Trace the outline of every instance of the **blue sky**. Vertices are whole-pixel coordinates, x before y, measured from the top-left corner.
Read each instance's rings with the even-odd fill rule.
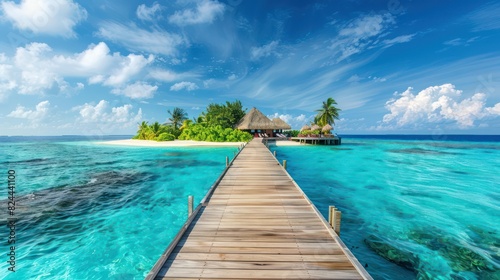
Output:
[[[181,107],[192,117],[198,116],[209,103],[241,100],[246,108],[256,107],[270,117],[280,117],[296,128],[310,122],[323,101],[332,96],[342,110],[340,120],[336,121],[335,129],[338,134],[453,134],[498,134],[500,129],[500,4],[496,1],[410,1],[400,0],[378,1],[273,1],[212,0],[192,1],[21,0],[23,1],[0,1],[0,135],[134,134],[140,120],[166,122],[168,108]]]

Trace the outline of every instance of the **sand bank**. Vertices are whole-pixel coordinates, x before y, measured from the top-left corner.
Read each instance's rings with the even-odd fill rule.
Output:
[[[245,142],[212,142],[200,141],[186,140],[164,141],[160,142],[149,140],[126,139],[124,140],[114,140],[110,141],[98,142],[98,144],[109,145],[131,146],[146,147],[179,147],[202,146],[207,146],[211,147],[220,146],[233,146],[238,147]],[[299,142],[291,141],[269,141],[270,146],[291,146],[308,145],[306,144],[300,144]]]
[[[117,140],[101,142],[98,142],[98,144],[109,145],[131,146],[148,147],[180,147],[201,146],[240,146],[244,142],[210,142],[200,141],[186,140],[164,141],[160,142],[149,140],[145,140],[127,139],[125,140]]]

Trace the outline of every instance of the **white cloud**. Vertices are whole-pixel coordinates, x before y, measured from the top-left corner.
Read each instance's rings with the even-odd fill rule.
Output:
[[[11,22],[15,27],[21,30],[28,30],[36,33],[69,37],[77,37],[73,29],[76,25],[87,18],[87,11],[78,4],[70,0],[22,0],[19,4],[9,1],[2,2],[0,8],[3,13],[5,18]]]
[[[161,12],[162,8],[162,6],[158,3],[156,2],[155,1],[151,7],[149,7],[144,4],[139,5],[136,11],[137,17],[142,20],[148,21],[152,21],[157,18],[157,13]]]
[[[126,96],[133,99],[148,99],[154,97],[154,95],[158,88],[158,86],[153,86],[148,84],[144,82],[139,82],[129,85],[122,89],[113,89],[112,92],[113,94],[122,95]]]
[[[137,113],[132,112],[133,105],[128,104],[118,107],[114,107],[109,110],[109,102],[105,100],[101,100],[96,106],[86,103],[83,105],[74,107],[73,110],[77,110],[80,115],[79,121],[85,123],[101,123],[105,124],[107,123],[116,124],[114,123],[129,125],[134,125],[142,119],[142,111],[140,108]]]
[[[275,51],[278,45],[278,41],[273,41],[268,44],[264,45],[261,47],[253,47],[251,50],[251,59],[253,60],[257,60],[263,57],[267,57],[273,54],[278,55],[280,55]]]
[[[314,116],[311,116],[307,117],[306,115],[302,114],[296,116],[289,114],[283,114],[275,113],[272,115],[268,115],[266,116],[270,119],[279,118],[289,124],[292,128],[293,129],[299,129],[304,125],[310,123],[314,118]]]
[[[475,37],[473,37],[466,40],[461,38],[457,38],[450,40],[444,42],[443,44],[450,46],[463,46],[461,45],[467,46],[471,43],[475,41],[480,37],[477,36]]]
[[[429,123],[443,123],[450,122],[457,125],[460,128],[468,128],[474,126],[475,121],[491,116],[496,116],[500,115],[500,103],[497,103],[494,107],[486,108],[486,95],[482,93],[475,93],[472,97],[468,98],[462,99],[462,91],[455,89],[455,86],[451,84],[444,84],[440,86],[432,86],[420,91],[417,95],[413,94],[413,89],[409,88],[404,92],[386,102],[386,108],[391,112],[383,116],[383,123],[387,125],[395,125],[395,127],[414,126],[424,126]]]
[[[338,56],[338,61],[343,60],[353,55],[361,52],[372,46],[377,44],[378,40],[386,31],[389,27],[395,23],[395,19],[393,15],[388,13],[384,14],[368,15],[359,17],[353,20],[340,30],[337,37],[332,40],[332,44],[330,48],[333,50],[335,55]],[[404,37],[397,40],[405,39]]]
[[[387,78],[378,77],[374,76],[369,76],[368,78],[376,82],[383,82],[387,81]]]
[[[234,74],[233,74],[229,76],[228,79],[229,80],[231,81],[237,79],[237,76]]]
[[[170,90],[173,91],[179,91],[183,89],[190,91],[195,90],[199,88],[195,83],[183,81],[184,82],[181,82],[177,83],[170,87]]]
[[[205,23],[211,23],[219,16],[223,14],[225,8],[224,4],[220,3],[217,1],[204,0],[199,2],[194,9],[187,9],[182,11],[178,11],[169,17],[169,22],[181,26],[191,25]]]
[[[97,35],[106,39],[122,44],[126,47],[134,51],[143,51],[171,56],[175,56],[178,52],[177,48],[184,44],[185,40],[181,36],[158,30],[150,31],[144,30],[132,24],[130,25],[126,25],[114,22],[104,22],[98,30]]]
[[[352,83],[356,83],[362,80],[363,79],[356,74],[352,75],[347,81],[347,82]]]
[[[500,19],[498,16],[500,13],[500,3],[496,2],[495,0],[484,5],[478,9],[465,16],[466,20],[472,22],[474,25],[473,31],[480,31],[493,30],[500,29]]]
[[[383,45],[384,43],[387,47],[400,43],[405,43],[411,41],[415,35],[416,34],[412,34],[408,35],[404,35],[396,37],[392,39],[387,39],[383,41]]]
[[[125,58],[123,58],[120,64],[120,67],[115,69],[113,73],[104,81],[104,84],[114,86],[120,85],[128,81],[132,77],[136,75],[141,72],[144,67],[154,61],[154,55],[149,55],[148,59],[141,55],[130,54]]]
[[[35,109],[34,110],[30,110],[22,106],[19,106],[14,110],[6,116],[11,117],[25,119],[31,120],[38,121],[42,119],[46,116],[49,111],[50,104],[49,101],[43,101],[38,104],[37,104]]]
[[[156,59],[153,55],[146,56],[133,54],[123,56],[118,53],[111,53],[107,45],[102,42],[96,45],[91,45],[83,52],[70,55],[64,55],[54,54],[52,48],[46,44],[34,42],[23,47],[17,48],[15,55],[11,58],[4,56],[0,65],[0,95],[5,96],[12,91],[21,94],[45,94],[47,90],[57,89],[61,92],[78,91],[85,87],[80,81],[73,85],[69,84],[65,79],[69,77],[86,78],[90,84],[100,83],[110,86],[119,88],[129,83],[149,65]]]
[[[500,115],[500,103],[496,103],[494,107],[486,108],[486,110],[489,114],[494,115]]]

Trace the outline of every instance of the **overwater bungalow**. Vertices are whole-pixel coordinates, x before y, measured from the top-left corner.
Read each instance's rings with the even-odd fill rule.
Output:
[[[264,114],[254,107],[236,124],[235,128],[244,131],[248,132],[256,137],[269,138],[275,138],[273,137],[282,138],[286,137],[282,130],[287,130],[291,129],[291,126],[282,120],[278,118],[271,120],[264,115]]]

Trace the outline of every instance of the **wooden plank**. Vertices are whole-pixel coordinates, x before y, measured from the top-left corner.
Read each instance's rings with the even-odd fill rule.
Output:
[[[368,274],[345,253],[344,245],[337,242],[335,235],[298,187],[264,145],[254,140],[245,147],[231,164],[211,194],[205,201],[204,205],[175,246],[155,279],[371,279]]]

